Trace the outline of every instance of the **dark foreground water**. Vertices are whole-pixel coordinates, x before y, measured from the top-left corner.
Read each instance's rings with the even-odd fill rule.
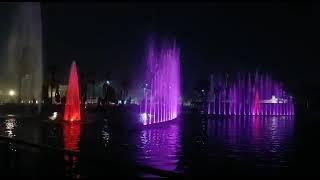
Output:
[[[312,169],[318,169],[312,163],[312,159],[318,157],[311,148],[311,144],[305,141],[296,125],[295,117],[239,117],[217,118],[207,118],[198,114],[183,114],[179,119],[162,125],[139,129],[128,129],[112,124],[123,124],[135,118],[116,117],[90,116],[96,121],[86,124],[78,124],[70,125],[42,119],[11,117],[4,117],[0,119],[0,134],[6,136],[39,144],[44,144],[80,152],[96,159],[107,158],[112,159],[117,165],[103,163],[98,161],[88,164],[78,159],[73,159],[74,163],[71,167],[79,166],[70,172],[72,177],[82,177],[107,174],[113,171],[110,167],[128,168],[121,163],[139,164],[172,171],[180,172],[188,176],[214,175],[267,175],[316,174]],[[48,166],[46,173],[55,173],[55,175],[64,175],[69,167],[63,163],[68,158],[61,156],[53,158],[58,161],[47,161],[42,158],[27,156],[20,153],[18,164],[21,175],[39,174],[38,170]],[[12,146],[13,151],[19,148]],[[57,174],[59,168],[63,169]]]

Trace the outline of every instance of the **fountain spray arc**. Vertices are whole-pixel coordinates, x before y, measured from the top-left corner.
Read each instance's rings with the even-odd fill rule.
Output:
[[[140,105],[140,119],[143,125],[155,124],[168,121],[175,119],[178,115],[180,111],[179,105],[180,91],[180,51],[176,44],[175,40],[170,40],[166,39],[162,41],[160,47],[157,45],[155,37],[150,37],[148,43],[146,60],[147,66],[146,76],[145,74],[146,83],[144,89],[144,97]]]
[[[64,116],[64,120],[67,121],[79,121],[81,120],[80,107],[79,85],[78,84],[78,75],[75,61],[73,61],[70,72],[66,99]]]
[[[238,73],[231,83],[228,78],[223,79],[222,76],[215,76],[211,75],[210,80],[210,88],[208,96],[208,115],[219,115],[294,115],[294,106],[293,97],[285,92],[282,83],[279,82],[272,79],[270,75],[257,73],[248,73],[247,75]]]

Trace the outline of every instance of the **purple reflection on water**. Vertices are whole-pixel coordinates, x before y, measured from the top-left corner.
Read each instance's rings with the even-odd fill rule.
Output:
[[[176,170],[177,165],[179,158],[177,155],[180,150],[180,128],[178,123],[173,123],[171,124],[166,124],[166,126],[159,126],[147,128],[142,130],[140,134],[140,140],[138,146],[139,150],[137,156],[139,164],[140,163],[165,170],[169,170],[171,171]]]
[[[142,130],[139,135],[138,146],[138,153],[135,155],[139,163],[157,168],[168,170],[182,171],[185,173],[203,173],[207,174],[224,173],[231,167],[240,169],[236,173],[244,173],[252,171],[252,173],[277,173],[289,167],[292,162],[289,157],[291,152],[295,151],[295,146],[293,142],[294,124],[293,116],[233,116],[210,119],[206,120],[196,116],[188,118],[180,124],[168,124],[162,126],[150,127]],[[260,172],[261,168],[264,172]]]
[[[225,117],[222,119],[209,119],[208,123],[209,148],[216,148],[223,147],[225,157],[240,161],[242,163],[252,160],[255,162],[251,165],[256,167],[282,167],[280,168],[288,167],[289,163],[288,155],[294,148],[293,144],[294,122],[293,116],[233,116],[229,117]],[[209,151],[214,151],[214,149],[210,149]]]

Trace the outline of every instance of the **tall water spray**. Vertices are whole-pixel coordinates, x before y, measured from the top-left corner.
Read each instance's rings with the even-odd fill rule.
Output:
[[[9,36],[8,35],[7,66],[7,71],[5,74],[6,83],[9,88],[15,90],[17,95],[16,102],[29,102],[38,103],[40,108],[42,93],[43,72],[42,71],[42,29],[41,12],[40,3],[31,3],[18,3],[17,9]]]
[[[163,40],[160,46],[156,43],[156,39],[152,36],[149,40],[148,44],[146,60],[147,65],[147,69],[145,77],[146,83],[144,89],[144,98],[140,106],[140,119],[144,125],[159,123],[175,119],[178,115],[180,111],[179,105],[180,89],[180,51],[176,44],[175,40]]]
[[[215,76],[211,75],[210,80],[210,88],[208,96],[208,114],[221,115],[294,115],[294,106],[293,97],[286,93],[281,83],[276,81],[272,79],[270,75],[264,74],[255,73],[255,74],[248,73],[247,75],[242,74],[238,74],[233,80],[227,79],[229,78],[224,79],[219,76]]]
[[[79,92],[78,75],[75,61],[73,61],[70,72],[69,79],[68,87],[67,91],[65,107],[64,116],[64,120],[67,121],[80,121],[81,117],[80,110],[80,97]]]

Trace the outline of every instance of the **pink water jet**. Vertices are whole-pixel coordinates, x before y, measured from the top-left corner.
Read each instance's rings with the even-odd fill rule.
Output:
[[[75,61],[73,61],[70,72],[66,99],[64,116],[64,120],[72,122],[73,121],[79,121],[81,120],[80,113],[80,99],[79,94],[78,77],[76,65]]]
[[[147,71],[145,76],[146,82],[144,89],[144,98],[141,104],[140,113],[140,117],[141,121],[144,125],[160,123],[175,119],[178,115],[180,110],[178,101],[180,96],[180,50],[176,45],[175,40],[166,40],[162,41],[160,45],[156,43],[154,38],[152,37],[149,42],[148,45],[146,61],[147,65]]]

